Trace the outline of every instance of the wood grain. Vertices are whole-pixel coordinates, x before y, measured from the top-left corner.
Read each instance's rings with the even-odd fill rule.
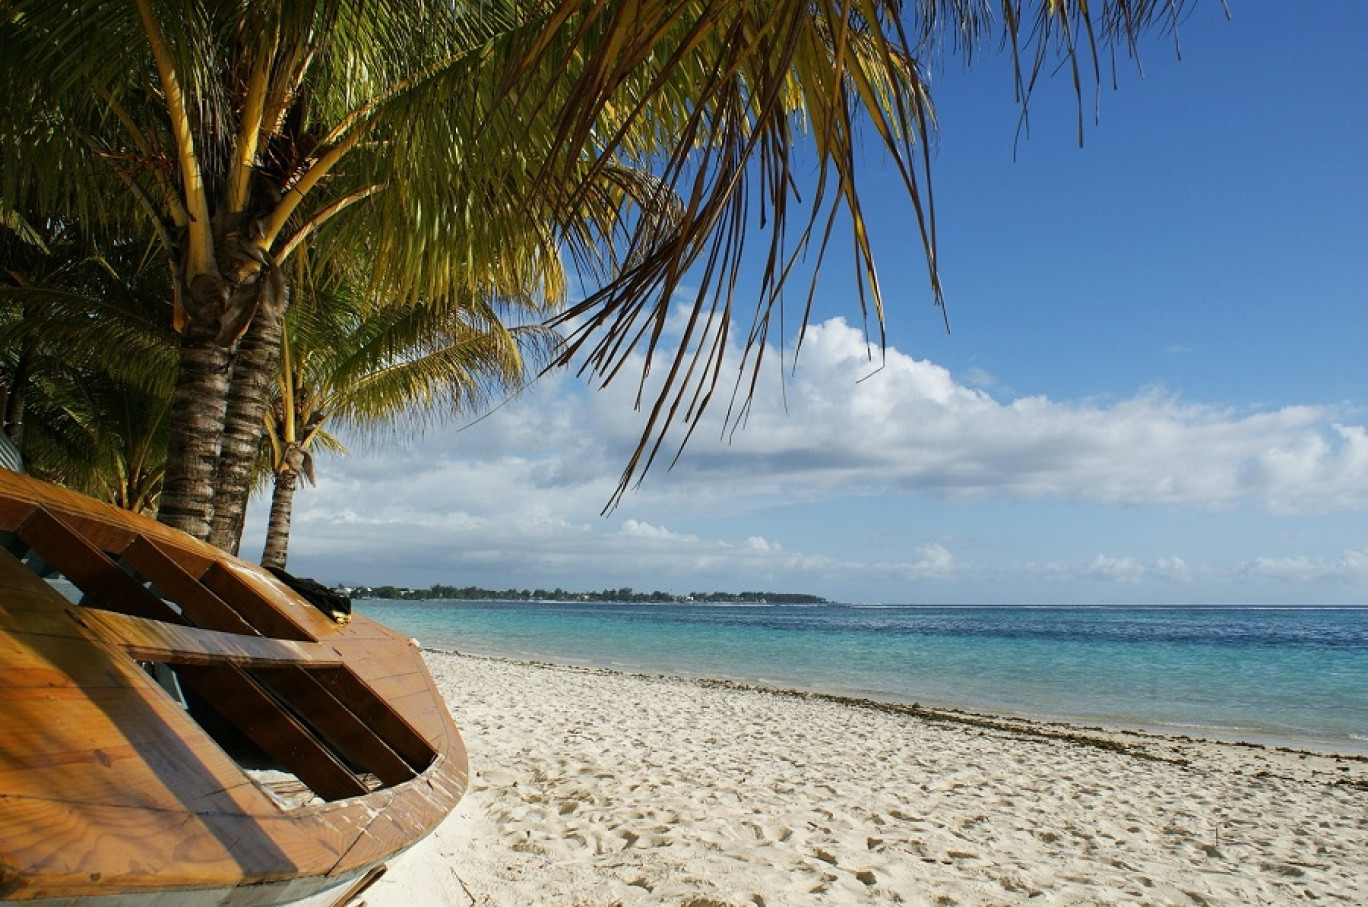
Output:
[[[232,903],[241,886],[273,884],[294,898],[372,870],[436,826],[461,797],[469,778],[465,749],[415,647],[362,615],[340,626],[259,569],[151,521],[0,469],[0,527],[16,551],[32,550],[74,582],[99,609],[70,604],[10,553],[0,551],[0,899],[96,897],[121,892],[161,893],[187,903]],[[289,770],[329,801],[292,810],[279,807],[138,662],[171,664],[185,687],[196,690]],[[347,761],[380,777],[383,787],[372,792]]]

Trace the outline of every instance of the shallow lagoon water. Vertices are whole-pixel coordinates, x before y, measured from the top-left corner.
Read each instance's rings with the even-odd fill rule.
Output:
[[[1176,607],[949,607],[844,605],[786,606],[361,600],[356,609],[433,648],[657,674],[704,677],[995,713],[1368,753],[1368,608]]]

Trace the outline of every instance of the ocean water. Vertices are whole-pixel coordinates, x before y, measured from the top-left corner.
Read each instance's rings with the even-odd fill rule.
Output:
[[[355,609],[432,648],[684,677],[712,677],[773,686],[1003,714],[1368,754],[1368,607],[924,607],[839,605],[783,606],[477,602],[361,600]]]

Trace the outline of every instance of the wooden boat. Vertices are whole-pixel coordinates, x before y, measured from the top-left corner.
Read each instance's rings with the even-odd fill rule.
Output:
[[[158,523],[0,468],[0,777],[0,900],[40,904],[181,905],[255,905],[299,901],[339,904],[383,870],[385,863],[431,831],[453,808],[466,789],[468,768],[464,746],[415,645],[362,615],[339,624],[267,572]],[[39,575],[55,570],[80,593],[65,595]]]

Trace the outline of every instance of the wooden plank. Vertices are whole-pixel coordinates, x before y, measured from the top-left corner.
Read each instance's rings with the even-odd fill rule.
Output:
[[[442,739],[448,735],[456,736],[455,727],[443,697],[433,681],[420,650],[391,631],[387,631],[391,638],[387,645],[374,641],[363,651],[350,640],[339,640],[333,644],[354,674],[364,680],[379,698],[432,746],[440,749]]]
[[[118,552],[123,546],[119,540],[135,535],[144,537],[158,544],[191,575],[198,575],[213,561],[227,556],[223,552],[152,519],[27,476],[6,473],[0,476],[0,529],[14,530],[23,519],[13,519],[13,515],[40,505],[80,534],[89,537],[95,546]]]
[[[13,533],[26,517],[39,507],[30,500],[0,495],[0,529]]]
[[[184,750],[184,739],[199,745],[205,734],[179,709],[160,707],[148,690],[126,687],[89,690],[54,690],[43,695],[5,696],[5,714],[0,721],[5,736],[0,741],[0,771],[23,770],[81,762],[105,766],[111,761],[106,752],[123,751],[129,747],[175,745]]]
[[[95,897],[121,891],[155,891],[180,888],[228,887],[243,883],[289,879],[301,874],[297,861],[257,819],[229,816],[195,816],[182,812],[68,804],[0,794],[0,836],[13,875],[5,881],[14,888],[5,895],[6,899],[21,891],[23,898]]]
[[[11,557],[0,559],[0,896],[80,898],[123,891],[271,883],[363,872],[406,848],[448,814],[466,788],[468,768],[463,747],[415,649],[364,616],[343,628],[256,569],[146,519],[22,476],[0,476],[0,530],[10,530],[112,613],[74,607]],[[156,660],[220,662],[178,665],[179,678],[312,789],[333,803],[281,811],[128,655]],[[374,772],[374,754],[394,750],[380,775],[394,785],[373,794],[293,712],[364,758],[357,760]],[[338,663],[354,657],[389,690],[413,690],[397,704],[382,702],[383,691]],[[120,557],[181,607],[195,628],[115,562]],[[271,689],[262,688],[241,666],[258,664]],[[302,654],[313,667],[284,669]],[[370,736],[350,739],[359,726]]]
[[[333,800],[362,795],[368,790],[365,784],[336,758],[334,754],[240,669],[230,665],[215,666],[183,665],[176,672],[182,683],[194,690],[285,769],[295,775],[321,798]]]
[[[228,663],[246,667],[273,667],[300,665],[335,667],[341,664],[341,657],[330,647],[315,643],[305,643],[206,630],[91,609],[68,612],[76,620],[110,643],[122,647],[136,659],[174,664],[207,664]]]
[[[0,475],[0,498],[5,498],[33,503],[42,506],[55,504],[65,509],[83,510],[94,504],[96,508],[105,508],[113,506],[89,498],[59,486],[39,480],[31,476],[6,472]]]
[[[348,639],[357,640],[398,640],[407,645],[412,645],[409,639],[397,633],[392,629],[365,613],[364,605],[358,606],[358,602],[353,602],[352,621],[346,626]]]
[[[433,682],[421,653],[407,641],[389,631],[389,640],[357,643],[350,639],[338,639],[333,643],[356,678],[362,678],[376,697],[433,746],[449,733],[455,734],[455,729],[443,698]],[[412,704],[425,701],[423,708],[415,709]],[[400,708],[400,701],[407,704]]]
[[[420,779],[395,790],[329,806],[270,816],[196,815],[95,806],[79,807],[0,793],[0,837],[9,866],[42,866],[43,872],[5,880],[30,885],[19,889],[24,897],[84,897],[127,891],[258,884],[301,877],[343,877],[390,858],[436,827],[455,804],[455,797],[437,795]]]
[[[0,632],[0,694],[8,690],[16,697],[34,696],[34,688],[55,689],[93,688],[136,685],[143,675],[132,662],[101,649],[68,615],[76,608],[7,552],[0,551]]]
[[[87,515],[54,509],[47,510],[63,521],[66,525],[96,548],[116,557],[132,543],[138,536],[135,529],[127,525],[111,522],[105,519],[97,519]]]
[[[0,691],[4,714],[0,718],[5,740],[0,741],[0,765],[39,765],[53,752],[87,750],[141,743],[157,744],[169,735],[197,739],[204,733],[149,677],[145,685],[136,686],[136,678],[129,678],[135,682],[103,687],[77,686],[17,687],[6,684]]]
[[[414,771],[421,772],[432,762],[435,752],[424,735],[348,668],[313,672],[315,677],[339,699],[347,703],[352,710],[369,724],[403,759]]]
[[[55,625],[28,620],[48,632],[0,632],[0,790],[93,802],[133,804],[164,795],[157,808],[173,808],[178,802],[192,801],[207,809],[269,808],[271,804],[212,739],[140,668],[120,652],[89,636],[69,615],[74,612],[118,618],[105,612],[73,607],[8,553],[0,553],[0,579],[6,586],[0,605],[13,609],[18,601],[49,607]]]
[[[450,747],[439,756],[434,770],[426,774],[424,778],[436,801],[454,804],[459,801],[468,787],[469,779],[469,759],[463,744],[458,736],[453,735],[450,742]]]
[[[0,791],[78,805],[114,806],[164,811],[184,811],[191,802],[199,811],[232,813],[265,812],[273,808],[267,796],[233,765],[205,735],[181,741],[142,742],[19,754],[23,758],[0,758]]]
[[[0,550],[0,630],[62,636],[74,636],[79,634],[66,612],[75,607],[6,551]]]
[[[443,751],[449,738],[457,736],[455,725],[444,706],[436,706],[425,693],[418,692],[398,700],[385,699],[386,703],[409,722],[423,737],[429,747],[439,753]]]
[[[276,609],[287,616],[313,638],[321,641],[328,640],[351,630],[350,624],[339,623],[267,570],[256,565],[236,559],[223,559],[222,565],[236,575],[239,581]]]
[[[56,517],[40,508],[34,510],[17,528],[16,533],[22,541],[38,552],[44,559],[101,606],[112,610],[148,618],[180,622],[180,617],[172,608]]]
[[[84,534],[89,533],[92,541],[96,541],[97,536],[114,540],[124,533],[133,535],[128,542],[117,549],[127,558],[126,549],[137,542],[154,547],[163,558],[174,564],[184,573],[192,577],[200,575],[213,561],[226,556],[225,553],[204,545],[189,537],[179,533],[167,539],[166,527],[159,524],[146,525],[112,524],[92,516],[86,516],[82,525],[78,529]],[[117,550],[111,546],[105,550]]]
[[[362,719],[353,709],[362,704],[334,696],[311,672],[294,667],[262,669],[251,672],[282,696],[302,718],[316,729],[348,758],[381,779],[386,786],[401,783],[413,777],[431,761],[431,755],[415,768],[397,753],[374,727]]]
[[[338,897],[331,901],[331,907],[346,907],[378,881],[387,872],[387,867],[383,864],[371,868],[353,883]]]
[[[399,815],[395,815],[394,804],[379,812],[364,826],[352,846],[338,863],[337,871],[342,872],[354,865],[371,863],[384,858],[385,854],[393,848],[394,842],[401,840],[410,840],[422,836],[425,832],[424,823],[414,820],[420,818],[406,811]]]
[[[134,686],[147,677],[131,660],[112,657],[75,633],[65,636],[0,632],[0,698],[11,699],[40,696],[39,689],[55,695],[60,691]]]
[[[445,701],[424,671],[416,676],[406,676],[402,678],[392,678],[371,684],[377,695],[437,749],[441,749],[441,740],[446,736],[455,734],[455,724]]]
[[[301,869],[311,874],[332,875],[339,860],[351,848],[364,825],[374,813],[387,807],[392,798],[390,790],[381,790],[363,797],[317,806],[307,807],[262,818],[260,827],[298,860]]]
[[[226,603],[254,629],[265,636],[302,641],[315,641],[316,637],[307,631],[297,622],[262,597],[258,589],[251,585],[237,572],[224,562],[216,560],[200,578],[200,582]]]
[[[428,680],[424,673],[417,670],[402,674],[396,674],[381,678],[376,678],[368,681],[378,697],[389,702],[415,694],[425,694],[429,692]]]
[[[380,683],[392,677],[408,677],[415,674],[425,675],[429,672],[419,653],[405,643],[398,643],[389,639],[366,640],[356,641],[344,634],[341,638],[331,640],[330,644],[353,669],[357,674],[367,677],[371,683]]]
[[[241,615],[204,585],[161,545],[140,535],[124,549],[122,557],[162,593],[177,603],[192,623],[204,629],[249,635],[261,635]]]
[[[9,636],[0,668],[0,790],[51,799],[174,809],[187,797],[210,802],[226,788],[243,783],[246,777],[197,724],[140,669],[91,640],[15,635]],[[67,681],[39,687],[14,685],[33,681],[21,665],[46,663],[50,657],[73,658],[90,673],[98,672],[107,685],[86,684],[82,675],[63,669]],[[35,645],[27,657],[16,657],[13,647],[31,639]]]
[[[375,818],[359,826],[361,830],[353,845],[333,869],[333,873],[344,873],[365,865],[382,861],[404,846],[402,842],[415,840],[430,832],[442,821],[459,798],[459,792],[453,797],[451,791],[464,791],[466,783],[466,762],[443,759],[425,776],[392,789],[393,796],[383,808],[375,811]]]
[[[16,664],[6,657],[0,657],[0,671],[4,672],[3,682],[0,682],[0,702],[34,697],[39,692],[56,699],[64,691],[113,687],[127,685],[120,669],[97,660],[90,660],[75,670],[59,667],[45,659],[34,659]],[[7,649],[13,638],[19,634],[0,633],[0,648]]]
[[[187,665],[180,673],[198,692],[267,752],[326,800],[365,794],[367,787],[320,742],[245,675],[212,667],[190,670]],[[58,519],[40,509],[32,512],[19,527],[19,536],[100,603],[127,609],[143,617],[178,618],[173,610]],[[305,702],[297,706],[303,714],[310,714],[324,734],[338,734],[341,745],[351,744],[368,768],[391,783],[413,775],[406,763],[398,758],[345,709],[335,715],[313,703]],[[303,633],[294,624],[261,599],[235,573],[215,563],[205,575],[239,607],[253,612],[248,619],[263,632],[286,635]],[[315,695],[307,680],[290,691],[296,695]]]

